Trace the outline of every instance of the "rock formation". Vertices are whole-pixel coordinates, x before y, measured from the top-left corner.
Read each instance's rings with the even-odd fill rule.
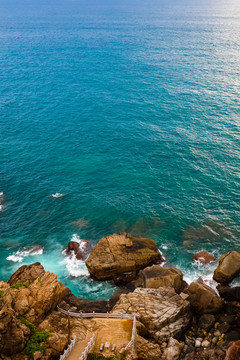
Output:
[[[147,289],[137,288],[133,293],[123,294],[121,295],[119,300],[113,309],[113,312],[135,313],[138,321],[140,322],[142,327],[139,335],[148,333],[150,337],[159,343],[169,340],[170,337],[180,338],[186,328],[189,324],[192,316],[190,308],[190,304],[187,300],[188,296],[182,292],[180,295],[176,294],[175,290],[170,288]]]
[[[149,267],[144,268],[146,269],[140,271],[139,276],[138,283],[142,278],[142,287],[147,288],[153,288],[158,289],[159,287],[174,288],[178,294],[181,290],[183,286],[183,275],[181,271],[177,269],[173,268],[169,268],[163,267],[159,265],[153,265]]]
[[[215,260],[212,254],[211,254],[206,251],[202,251],[197,253],[193,256],[193,258],[195,261],[199,261],[200,263],[205,264],[209,263]]]
[[[219,261],[219,265],[215,271],[214,274],[213,279],[218,282],[223,284],[227,284],[231,282],[240,272],[240,253],[236,252],[237,251],[233,251],[225,254],[221,257]]]
[[[102,238],[93,249],[89,257],[86,262],[87,267],[91,275],[95,278],[99,280],[113,279],[115,283],[125,283],[130,281],[135,278],[138,271],[143,268],[159,260],[160,256],[157,245],[153,240],[145,238],[137,238],[125,233],[119,234],[121,235],[115,234]]]
[[[27,281],[30,285],[35,279],[40,278],[44,275],[45,271],[42,265],[38,262],[35,263],[30,265],[24,265],[19,268],[10,278],[8,282],[11,286],[12,285],[18,282],[23,282]]]
[[[91,250],[91,245],[90,241],[85,240],[82,240],[78,241],[70,241],[65,251],[66,255],[70,256],[74,254],[77,260],[86,260]]]
[[[213,314],[219,312],[223,306],[223,302],[221,298],[217,295],[213,289],[208,286],[204,284],[200,284],[195,282],[192,282],[188,288],[189,300],[195,312],[199,314],[209,313]]]

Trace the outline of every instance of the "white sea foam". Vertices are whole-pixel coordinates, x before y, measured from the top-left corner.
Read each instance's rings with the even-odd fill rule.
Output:
[[[60,193],[54,193],[56,194],[51,194],[51,197],[55,198],[59,198],[64,196],[64,194]]]
[[[75,256],[71,256],[73,257],[68,257],[65,259],[66,265],[66,267],[70,275],[74,277],[85,276],[89,276],[89,273],[86,266],[84,261],[80,260],[77,260]]]
[[[79,260],[76,257],[74,251],[71,251],[71,252],[70,256],[69,256],[64,259],[64,263],[66,264],[66,267],[70,275],[74,277],[83,276],[89,276],[89,273],[85,264],[85,261]],[[84,250],[85,246],[86,246],[86,242],[85,240],[81,240],[79,236],[77,234],[73,234],[71,240],[72,241],[79,243],[79,246],[80,250]],[[62,254],[66,254],[66,250],[63,250]]]
[[[35,250],[33,246],[32,248],[27,249],[19,250],[11,255],[9,255],[6,259],[10,261],[17,262],[22,262],[25,257],[31,256],[42,255],[43,253],[43,248],[39,248]]]
[[[0,192],[0,212],[3,211],[3,205],[2,204],[4,199],[4,195],[3,192]]]

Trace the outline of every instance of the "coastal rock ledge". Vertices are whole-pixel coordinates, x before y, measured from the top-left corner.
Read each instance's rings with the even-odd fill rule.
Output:
[[[115,234],[102,238],[93,249],[89,257],[86,262],[86,265],[91,275],[98,280],[104,280],[113,279],[116,284],[129,282],[135,278],[139,270],[162,259],[156,243],[152,240],[147,238],[138,238],[126,233],[122,233],[120,234]]]

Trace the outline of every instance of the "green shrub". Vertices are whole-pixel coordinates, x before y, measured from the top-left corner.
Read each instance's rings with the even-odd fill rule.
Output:
[[[30,357],[31,358],[33,358],[33,356],[36,351],[40,351],[40,352],[44,353],[46,349],[45,347],[40,345],[40,344],[33,341],[31,337],[29,341],[28,341],[24,350],[24,353]]]
[[[18,289],[23,286],[25,286],[27,289],[29,285],[28,282],[18,282],[10,286],[12,289]]]
[[[2,292],[4,291],[0,290],[0,296],[4,293]]]
[[[37,278],[37,279],[39,283],[42,283],[42,281],[40,277]]]
[[[26,346],[24,350],[25,354],[29,356],[32,360],[34,354],[36,351],[40,351],[43,353],[45,352],[46,348],[42,345],[40,345],[41,343],[46,341],[49,336],[51,336],[52,335],[48,332],[42,331],[35,331],[32,335],[28,342],[27,342]]]
[[[30,322],[27,321],[24,317],[20,316],[19,318],[22,324],[26,325],[30,330],[31,332],[31,336],[25,347],[24,352],[27,355],[32,359],[34,354],[36,351],[40,351],[44,353],[46,349],[43,345],[39,345],[42,343],[46,341],[49,336],[51,336],[52,335],[48,332],[42,331],[37,330],[34,324]]]
[[[30,330],[32,334],[33,333],[36,331],[35,326],[33,323],[29,322],[22,316],[19,317],[19,318],[22,324],[26,325]]]

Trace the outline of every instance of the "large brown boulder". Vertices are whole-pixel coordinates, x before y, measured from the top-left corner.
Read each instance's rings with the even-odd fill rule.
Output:
[[[200,284],[195,282],[192,282],[188,288],[188,290],[189,300],[192,306],[196,313],[201,314],[208,313],[215,314],[213,313],[218,313],[221,309],[223,305],[223,300],[217,295],[213,289],[208,286],[204,284]]]
[[[182,283],[183,275],[181,271],[177,269],[173,268],[166,268],[159,265],[151,265],[153,266],[147,267],[141,271],[140,276],[144,277],[143,278],[145,288],[154,288],[156,289],[160,287],[167,287],[174,288],[177,293],[179,293],[182,287]]]
[[[182,336],[184,331],[189,324],[192,316],[190,307],[190,303],[187,301],[188,296],[182,292],[180,295],[176,294],[175,290],[170,288],[149,289],[145,288],[137,288],[134,292],[121,295],[119,300],[113,309],[113,313],[117,312],[130,313],[135,313],[138,321],[141,325],[140,336],[143,332],[144,335],[148,334],[148,337],[151,338],[159,344],[170,339],[170,337],[179,338]]]
[[[221,257],[219,261],[219,265],[215,271],[213,277],[214,280],[218,282],[223,284],[227,284],[231,282],[240,272],[240,255],[237,251],[233,251],[225,254]]]
[[[157,245],[153,240],[145,238],[137,238],[125,233],[119,234],[121,235],[115,234],[102,238],[93,249],[89,257],[86,262],[86,265],[91,275],[98,280],[102,280],[113,279],[115,283],[122,283],[131,281],[136,275],[139,270],[159,260],[161,256],[158,249]]]

